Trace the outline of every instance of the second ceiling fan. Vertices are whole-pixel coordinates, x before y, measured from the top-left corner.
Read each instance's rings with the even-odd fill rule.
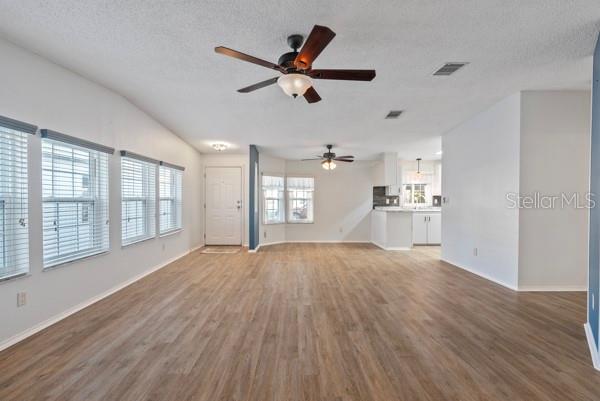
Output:
[[[312,63],[336,35],[332,30],[325,26],[315,25],[303,46],[303,36],[298,34],[289,36],[287,41],[293,51],[282,55],[276,64],[221,46],[215,48],[215,52],[275,70],[283,74],[238,90],[238,92],[247,93],[277,83],[287,95],[294,97],[303,96],[310,103],[319,102],[321,98],[312,85],[312,79],[346,80],[359,81],[371,81],[376,75],[375,70],[322,69],[312,69]]]
[[[318,156],[314,158],[304,159],[300,161],[305,161],[320,160],[322,167],[326,170],[332,170],[336,168],[335,161],[342,162],[354,162],[354,155],[338,156],[337,157],[336,153],[332,152],[333,145],[329,144],[326,146],[327,150],[322,156]]]

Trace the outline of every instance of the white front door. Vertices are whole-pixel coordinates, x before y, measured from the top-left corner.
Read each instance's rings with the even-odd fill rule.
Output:
[[[206,184],[205,189],[206,205],[205,220],[206,236],[205,241],[206,245],[242,245],[242,220],[243,216],[242,199],[242,173],[240,167],[207,167],[205,172],[206,174]]]

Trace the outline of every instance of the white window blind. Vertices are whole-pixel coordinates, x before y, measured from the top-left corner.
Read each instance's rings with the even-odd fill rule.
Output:
[[[129,157],[123,156],[121,160],[121,209],[122,245],[126,245],[154,237],[156,230],[156,173],[157,165],[158,164]]]
[[[284,192],[284,178],[280,176],[263,175],[261,184],[263,197],[263,224],[277,224],[285,222],[285,215],[284,211],[285,207]]]
[[[160,204],[159,233],[163,234],[183,228],[182,227],[182,170],[161,165],[159,168],[159,190]]]
[[[0,279],[6,279],[25,274],[29,271],[28,222],[27,156],[27,147],[28,133],[6,127],[0,124]]]
[[[287,217],[288,223],[310,223],[314,222],[314,177],[287,177],[287,196],[288,200]]]
[[[43,204],[43,253],[44,267],[49,267],[88,256],[109,251],[108,154],[99,150],[67,142],[46,138],[42,138],[42,182]]]

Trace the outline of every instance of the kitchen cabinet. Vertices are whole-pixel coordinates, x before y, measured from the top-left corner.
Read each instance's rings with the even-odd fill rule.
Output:
[[[398,160],[397,153],[390,152],[386,152],[383,159],[384,163],[384,178],[385,186],[387,187],[386,192],[387,195],[399,195],[399,185],[400,187],[398,172],[399,165]]]
[[[417,212],[413,214],[413,244],[441,244],[441,212],[427,213],[419,213]]]

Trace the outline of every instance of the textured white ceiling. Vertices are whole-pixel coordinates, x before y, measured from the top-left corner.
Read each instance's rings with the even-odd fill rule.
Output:
[[[322,145],[329,142],[338,145],[337,153],[351,153],[361,158],[371,158],[383,151],[397,151],[405,158],[433,158],[440,145],[439,135],[505,96],[522,89],[589,88],[592,50],[600,24],[600,0],[473,0],[451,1],[413,0],[362,1],[358,0],[328,1],[263,0],[247,1],[167,1],[130,0],[106,1],[54,0],[0,0],[0,35],[51,60],[121,93],[203,152],[213,152],[208,145],[214,140],[232,143],[235,152],[245,151],[252,142],[272,154],[290,158],[300,158],[323,152]],[[287,50],[286,35],[293,33],[307,34],[315,23],[331,27],[338,35],[315,62],[315,68],[376,68],[377,76],[373,82],[316,81],[315,86],[324,101],[310,105],[302,99],[288,99],[276,85],[250,94],[238,94],[236,89],[277,75],[271,70],[215,54],[212,48],[221,44],[274,62]],[[434,77],[430,74],[447,61],[467,61],[471,63],[452,77]],[[407,110],[399,120],[383,120],[390,108]]]

